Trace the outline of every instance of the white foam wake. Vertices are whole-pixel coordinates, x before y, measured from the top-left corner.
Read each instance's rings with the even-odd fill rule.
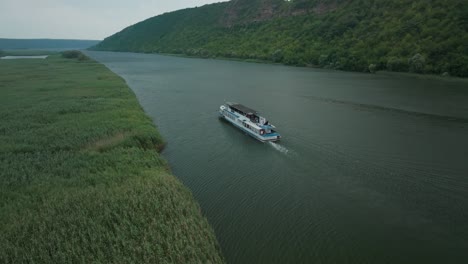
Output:
[[[268,143],[275,149],[282,153],[287,154],[288,154],[289,150],[285,147],[277,143],[276,143],[269,141]]]

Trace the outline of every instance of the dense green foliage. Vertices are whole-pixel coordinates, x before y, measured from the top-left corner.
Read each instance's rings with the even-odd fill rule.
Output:
[[[92,60],[66,59],[56,54],[44,60],[0,60],[0,169],[0,263],[218,263],[223,262],[217,242],[212,230],[189,191],[169,172],[167,164],[157,152],[165,145],[152,122],[143,112],[135,97],[123,80],[98,63]]]
[[[79,60],[80,61],[89,60],[90,58],[85,55],[81,52],[77,50],[67,50],[69,51],[65,51],[61,52],[63,58],[67,58],[71,59],[75,58]]]
[[[83,40],[61,39],[10,39],[0,38],[0,49],[62,49],[84,49],[97,44],[100,41],[96,40]]]
[[[228,57],[265,60],[292,65],[310,65],[336,69],[358,71],[370,71],[383,70],[437,74],[448,73],[455,76],[468,77],[468,1],[460,0],[405,1],[397,0],[359,0],[355,1],[337,0],[320,1],[316,0],[293,0],[288,2],[281,0],[238,0],[168,13],[147,20],[127,28],[103,41],[93,48],[99,50],[172,53],[206,57]]]

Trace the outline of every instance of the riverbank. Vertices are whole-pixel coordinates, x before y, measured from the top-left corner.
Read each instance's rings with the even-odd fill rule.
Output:
[[[2,224],[0,228],[0,263],[40,263],[99,262],[111,263],[122,262],[146,263],[175,262],[179,263],[202,262],[222,263],[223,259],[214,234],[189,190],[170,173],[167,162],[157,153],[165,144],[150,118],[144,113],[135,96],[122,79],[100,64],[90,59],[80,60],[63,58],[58,55],[53,55],[44,60],[0,60],[0,220]]]
[[[403,77],[408,78],[415,78],[425,80],[447,81],[452,82],[467,82],[468,84],[468,78],[465,78],[453,76],[447,76],[431,74],[425,74],[411,73],[401,72],[379,71],[375,73],[383,76],[387,76],[399,78]]]
[[[153,54],[165,56],[170,56],[183,58],[204,59],[222,60],[229,61],[233,61],[253,63],[261,64],[276,65],[287,66],[292,67],[307,68],[327,70],[333,71],[344,72],[356,73],[369,74],[376,74],[386,76],[397,77],[414,78],[431,80],[464,82],[468,82],[468,78],[446,75],[426,74],[405,72],[385,71],[377,71],[373,73],[367,72],[361,72],[341,70],[328,68],[317,65],[308,64],[302,65],[289,65],[282,63],[275,62],[267,60],[253,59],[248,59],[229,57],[209,57],[193,56],[184,54],[164,53],[150,53],[136,52],[134,53],[149,54]],[[114,52],[120,52],[119,50]]]

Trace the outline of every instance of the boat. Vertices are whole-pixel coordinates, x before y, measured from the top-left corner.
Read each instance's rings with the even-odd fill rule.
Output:
[[[275,131],[276,127],[263,117],[256,111],[241,104],[228,102],[220,106],[219,111],[220,118],[222,118],[226,120],[249,135],[260,141],[264,142],[269,141],[277,141],[281,138],[280,134]]]

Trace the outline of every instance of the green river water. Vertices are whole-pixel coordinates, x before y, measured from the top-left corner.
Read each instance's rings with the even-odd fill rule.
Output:
[[[468,81],[440,80],[381,74],[376,75],[227,61],[182,58],[145,54],[98,52],[86,52],[124,78],[136,94],[144,110],[155,122],[168,144],[163,153],[176,176],[190,188],[215,231],[228,263],[465,263],[468,259]],[[279,143],[260,143],[216,116],[219,106],[226,101],[236,101],[259,111],[274,125],[283,137]]]

